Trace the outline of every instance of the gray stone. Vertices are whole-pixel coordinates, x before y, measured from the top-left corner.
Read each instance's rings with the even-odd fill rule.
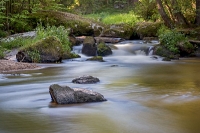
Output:
[[[97,54],[97,47],[95,43],[95,39],[93,37],[87,36],[89,37],[86,37],[83,43],[82,53],[88,56],[96,56]]]
[[[59,84],[54,84],[49,87],[49,92],[51,96],[52,100],[52,102],[54,102],[58,104],[66,104],[79,103],[96,102],[106,101],[106,100],[103,95],[97,92],[95,92],[91,90],[75,88],[73,89],[67,86],[63,87],[58,85]]]
[[[84,76],[76,78],[72,80],[73,83],[82,84],[91,84],[96,83],[101,81],[97,78],[92,76],[86,75],[88,76]]]

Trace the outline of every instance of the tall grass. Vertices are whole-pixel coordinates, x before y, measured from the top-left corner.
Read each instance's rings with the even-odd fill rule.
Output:
[[[43,27],[40,23],[36,29],[36,35],[37,35],[35,39],[37,40],[41,40],[42,39],[50,36],[54,36],[58,38],[61,41],[62,45],[64,51],[71,51],[70,45],[71,45],[69,41],[68,34],[69,34],[68,31],[63,27],[65,26],[58,26],[60,27],[52,26],[47,25],[46,29],[45,27]]]
[[[105,24],[109,25],[114,24],[127,24],[131,26],[133,26],[138,22],[142,21],[142,19],[138,17],[138,16],[134,14],[135,13],[131,11],[128,13],[113,13],[111,14],[107,12],[103,12],[98,14],[92,14],[86,15],[86,17],[94,19],[100,21]]]

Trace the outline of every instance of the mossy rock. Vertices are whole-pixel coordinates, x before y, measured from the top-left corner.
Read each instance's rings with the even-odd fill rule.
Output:
[[[157,55],[164,57],[166,58],[164,59],[179,59],[180,55],[178,54],[173,53],[169,50],[163,46],[162,45],[158,45],[154,47],[154,53],[152,54]]]
[[[34,25],[34,27],[36,27],[38,22],[39,24],[41,21],[43,25],[47,24],[52,25],[59,26],[61,25],[70,30],[70,34],[72,34],[76,36],[80,36],[82,35],[89,36],[94,35],[94,32],[99,33],[100,35],[99,30],[103,29],[100,27],[103,27],[103,24],[100,23],[93,20],[76,15],[71,13],[55,11],[46,11],[42,10],[44,11],[39,11],[30,15],[30,24]]]
[[[33,63],[31,62],[40,63],[56,63],[61,62],[63,53],[62,45],[58,38],[53,36],[52,36],[45,38],[31,45],[26,46],[21,48],[17,54],[16,56],[17,60],[17,61],[22,62],[26,62]]]
[[[77,46],[81,44],[81,41],[77,40],[74,36],[69,36],[69,40],[72,45],[70,46]]]
[[[109,37],[113,37],[126,39],[130,39],[133,34],[133,28],[131,26],[124,24],[119,24],[117,25],[112,25],[109,27],[105,27],[105,29],[101,35],[102,36]]]
[[[163,23],[159,22],[141,22],[143,23],[139,22],[141,23],[137,23],[134,27],[133,29],[135,33],[136,34],[141,38],[139,39],[143,39],[145,37],[156,37],[158,36],[157,33],[159,29]]]
[[[112,53],[112,51],[110,47],[105,44],[105,43],[102,42],[98,44],[97,47],[97,55],[100,56],[105,56],[113,54]]]
[[[89,58],[85,61],[93,61],[106,62],[104,61],[102,56],[96,56]]]
[[[62,57],[62,59],[67,59],[80,58],[81,56],[77,54],[66,51],[66,53],[65,51]]]
[[[96,46],[94,37],[90,36],[87,36],[84,41],[83,44],[82,53],[88,56],[96,56],[97,52],[97,46]]]

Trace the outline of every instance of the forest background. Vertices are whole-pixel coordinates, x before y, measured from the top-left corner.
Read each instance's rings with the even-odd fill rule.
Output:
[[[165,47],[175,54],[180,53],[178,49],[178,42],[185,40],[185,34],[189,35],[194,39],[198,40],[200,31],[200,0],[133,0],[0,0],[0,38],[1,38],[17,33],[21,33],[37,29],[38,23],[42,17],[36,17],[40,15],[42,11],[49,11],[49,15],[53,11],[66,12],[74,14],[86,18],[85,20],[93,20],[102,24],[111,26],[112,25],[125,25],[132,29],[132,28],[136,26],[135,30],[140,28],[138,27],[147,27],[146,29],[142,28],[136,32],[140,35],[140,40],[144,35],[149,36],[158,36],[161,41]],[[51,17],[48,17],[45,22],[43,20],[43,27],[48,26],[49,23],[52,26],[60,26],[58,22],[52,23]],[[0,49],[1,57],[3,57],[3,52],[8,45],[1,44]],[[187,49],[193,49],[187,42]],[[156,27],[157,31],[151,27]],[[166,32],[167,30],[173,32]],[[47,32],[44,29],[43,32]],[[141,26],[139,25],[144,24]]]
[[[105,23],[131,23],[133,17],[139,21],[152,21],[154,22],[159,21],[163,21],[166,26],[170,28],[176,28],[174,27],[183,28],[190,28],[200,26],[200,0],[139,0],[0,0],[0,37],[15,33],[29,31],[35,29],[29,20],[31,14],[37,12],[41,10],[52,10],[68,12],[74,13],[80,15],[87,15]],[[112,16],[117,16],[113,21],[105,19],[114,17]],[[130,21],[127,20],[130,19]]]

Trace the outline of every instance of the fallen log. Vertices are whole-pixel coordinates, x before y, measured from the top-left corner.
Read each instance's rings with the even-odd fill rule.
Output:
[[[94,37],[94,38],[97,43],[101,42],[110,43],[118,43],[125,40],[126,39],[119,38],[105,37]],[[86,36],[78,36],[80,37],[76,37],[77,41],[83,42],[85,40]]]

